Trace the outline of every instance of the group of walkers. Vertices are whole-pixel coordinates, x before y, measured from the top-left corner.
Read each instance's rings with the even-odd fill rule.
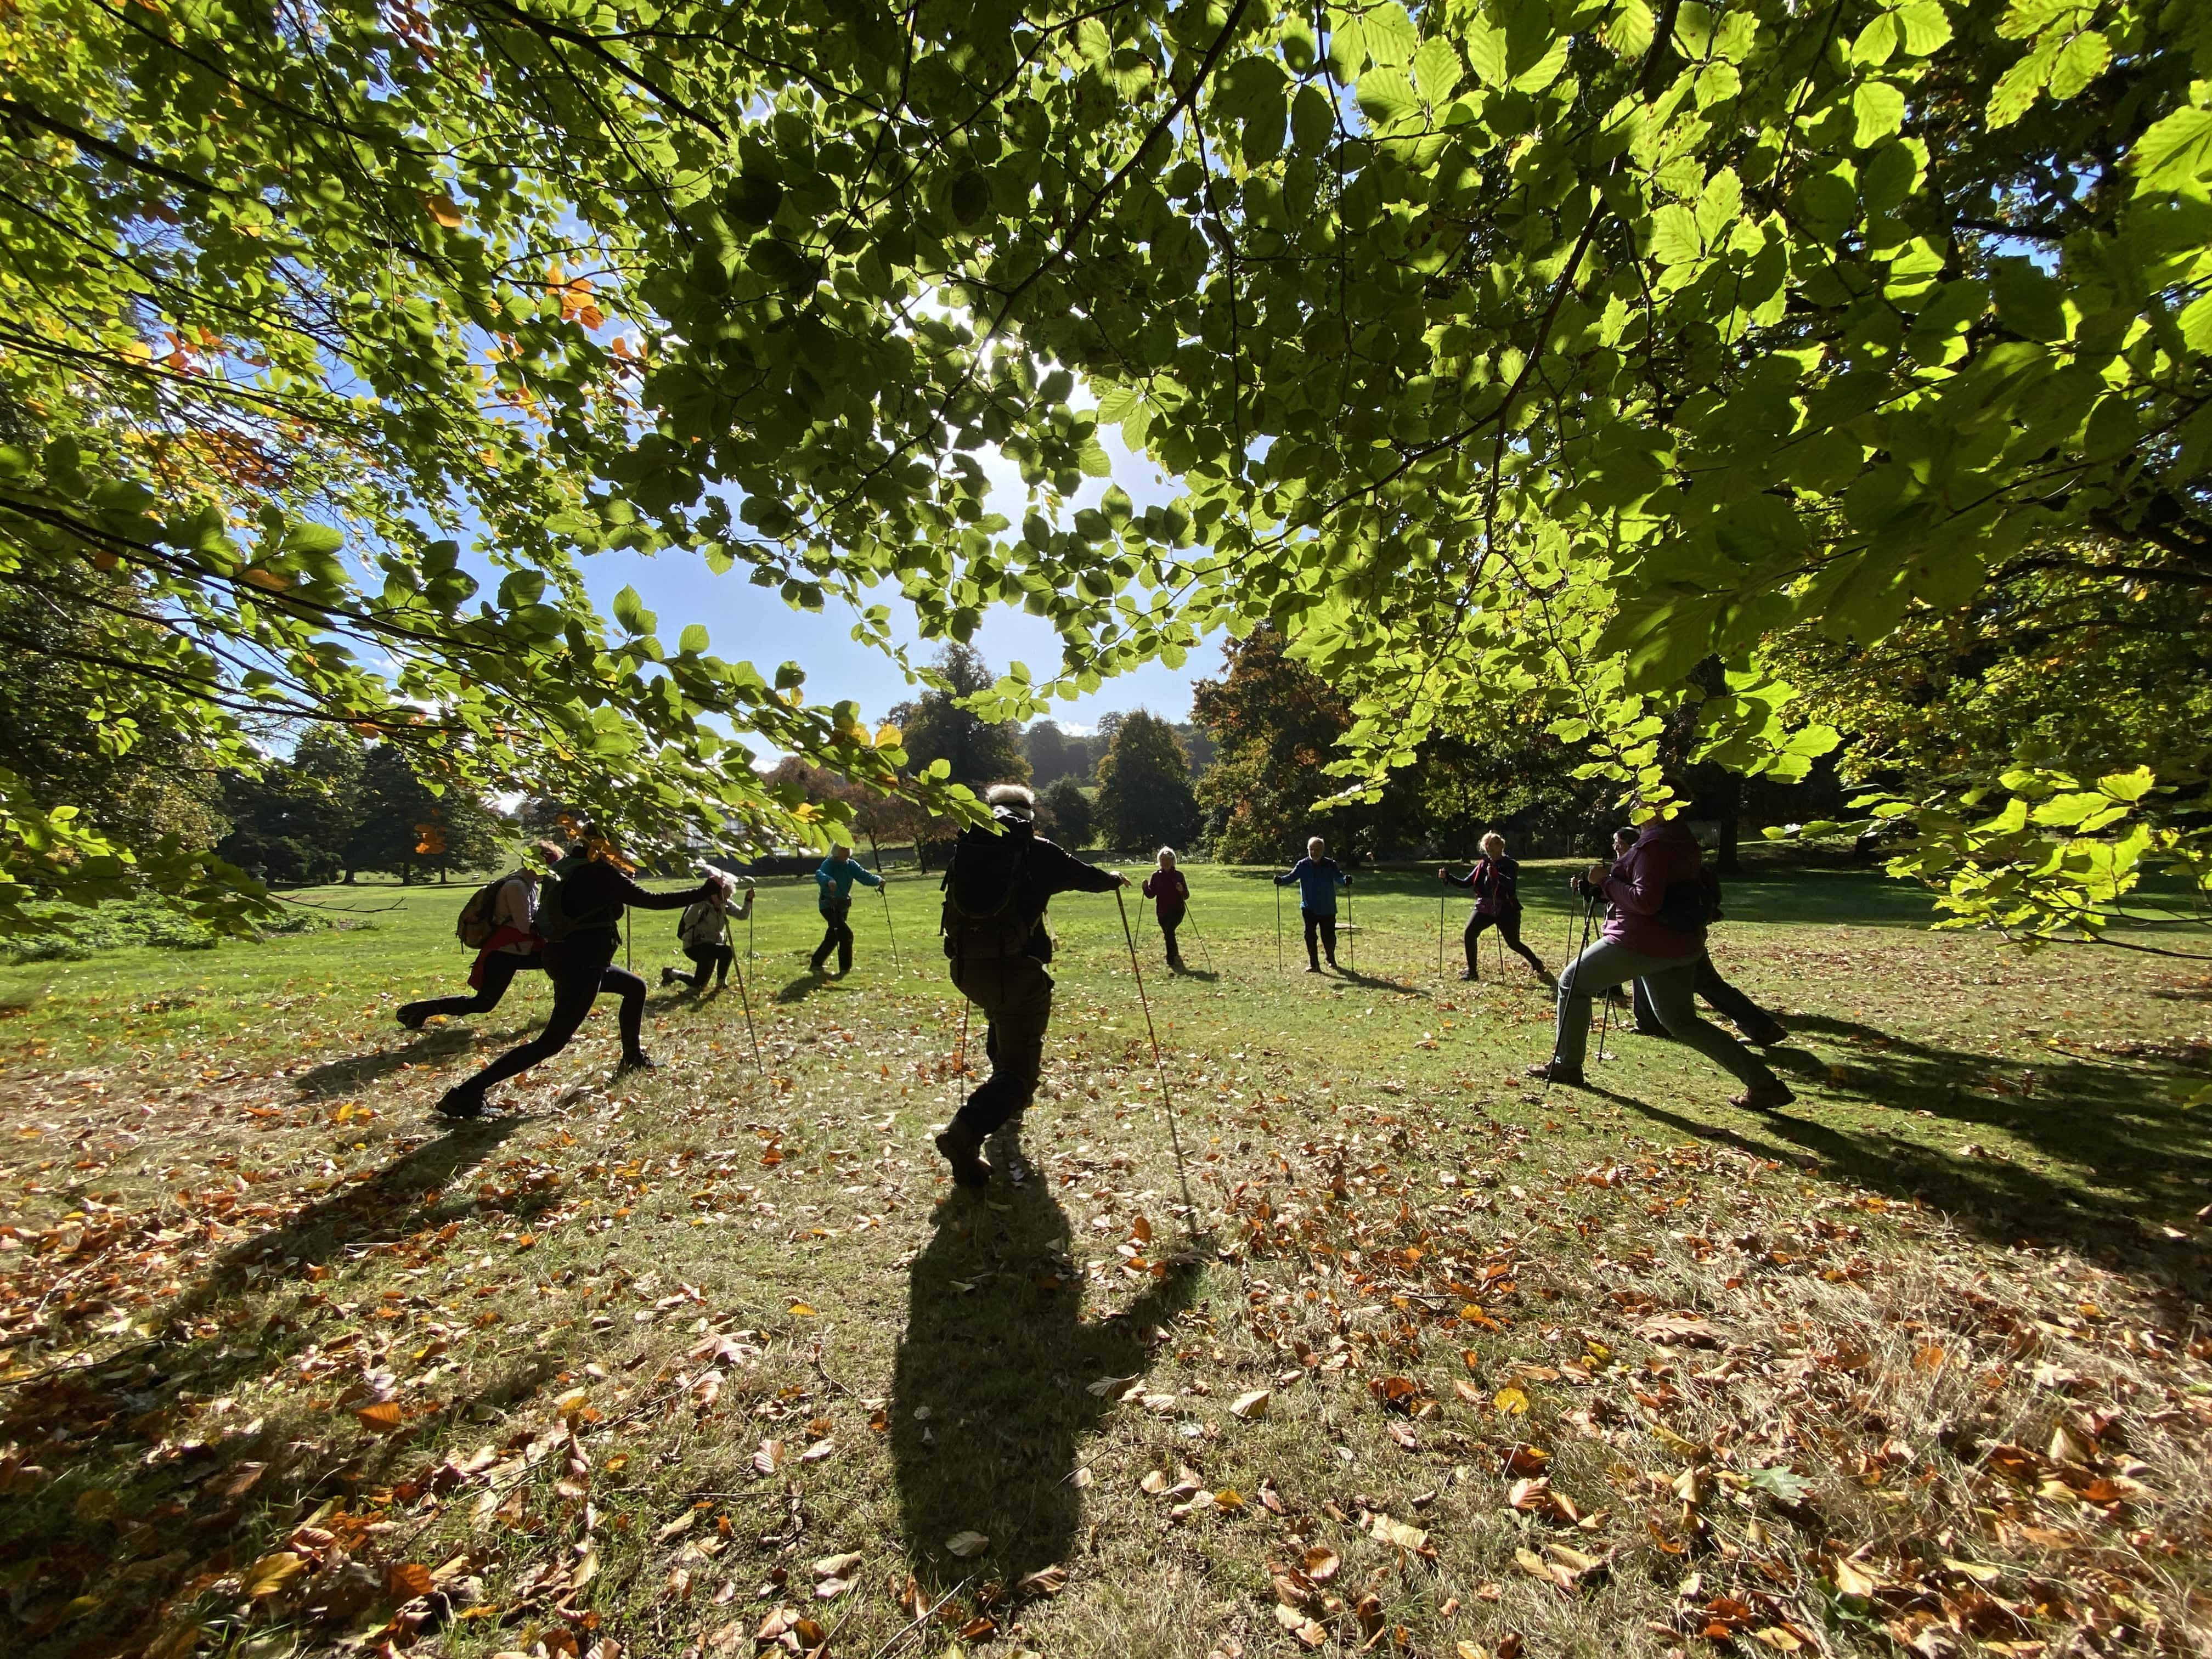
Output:
[[[1482,838],[1483,856],[1463,876],[1439,867],[1437,878],[1474,896],[1462,937],[1468,981],[1479,978],[1479,940],[1492,929],[1558,995],[1552,1056],[1529,1073],[1552,1084],[1582,1086],[1593,999],[1630,985],[1635,1031],[1680,1041],[1743,1084],[1736,1105],[1771,1109],[1795,1097],[1757,1054],[1696,1014],[1699,997],[1735,1024],[1750,1045],[1772,1045],[1786,1035],[1780,1024],[1722,977],[1706,951],[1706,929],[1720,918],[1718,890],[1687,827],[1671,820],[1616,834],[1613,860],[1576,875],[1571,885],[1585,907],[1583,945],[1557,980],[1521,936],[1520,867],[1495,831]],[[544,874],[527,868],[482,890],[464,911],[459,932],[478,952],[471,994],[405,1005],[397,1018],[411,1030],[433,1016],[479,1013],[495,1006],[518,971],[542,968],[553,985],[554,1002],[544,1030],[446,1093],[438,1109],[453,1118],[480,1115],[489,1089],[562,1049],[602,992],[618,995],[623,1072],[654,1065],[641,1044],[646,981],[614,963],[625,909],[683,910],[678,937],[693,971],[663,969],[661,983],[699,993],[726,983],[735,959],[727,927],[752,915],[754,884],[711,869],[696,888],[656,894],[633,882],[610,841],[585,829],[566,849],[542,842],[532,848]],[[1036,831],[1036,798],[1025,786],[1007,783],[985,792],[992,822],[961,832],[945,879],[941,933],[952,984],[982,1018],[988,1071],[935,1141],[956,1182],[985,1185],[994,1167],[1021,1180],[1020,1122],[1038,1087],[1054,994],[1047,908],[1059,893],[1118,891],[1127,878],[1080,860]],[[1297,886],[1310,973],[1337,967],[1337,897],[1352,881],[1317,836],[1276,886]],[[838,845],[814,873],[825,933],[810,963],[819,976],[834,951],[841,975],[853,967],[852,887],[887,885]],[[1170,968],[1185,971],[1176,933],[1189,915],[1190,887],[1172,849],[1162,848],[1140,890],[1152,902]]]

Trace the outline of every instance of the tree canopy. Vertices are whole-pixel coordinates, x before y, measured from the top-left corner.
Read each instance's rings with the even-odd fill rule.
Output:
[[[895,788],[901,735],[801,699],[799,672],[723,661],[697,624],[653,617],[627,588],[603,618],[584,597],[580,561],[609,548],[695,559],[802,605],[852,600],[862,637],[895,649],[878,584],[902,592],[930,637],[966,641],[994,603],[1018,604],[1058,627],[1062,661],[1009,671],[982,713],[1019,719],[1149,659],[1176,665],[1203,630],[1273,624],[1349,703],[1344,782],[1371,791],[1428,742],[1529,705],[1642,813],[1676,806],[1659,735],[1693,719],[1702,756],[1755,775],[1799,776],[1838,736],[1796,696],[1777,641],[1797,631],[1863,650],[1911,620],[1968,613],[1997,567],[2063,552],[2130,582],[2196,595],[2211,580],[2212,13],[2185,0],[1455,0],[1294,8],[1273,0],[822,7],[479,0],[398,7],[26,0],[3,23],[10,145],[0,162],[0,578],[115,620],[94,662],[161,693],[174,724],[230,746],[250,714],[356,724],[408,749],[427,776],[562,793],[644,841],[781,821],[743,757],[758,742]],[[2101,779],[1996,765],[1882,811],[1958,827],[1936,870],[1976,865],[2019,903],[1958,895],[1971,917],[2039,927],[2045,888],[2002,875],[2058,836],[2050,882],[2118,885],[2146,855],[2191,856],[2189,775],[2158,738]],[[0,778],[13,867],[52,877],[70,830]],[[1140,509],[1106,477],[1105,423],[1176,483],[1174,503]],[[972,811],[917,771],[902,785],[942,811]],[[982,446],[1018,469],[994,497]]]
[[[1098,769],[1099,785],[1095,804],[1097,826],[1110,846],[1124,849],[1150,848],[1164,844],[1188,851],[1204,820],[1193,787],[1188,757],[1171,725],[1141,708],[1128,714],[1119,725]]]

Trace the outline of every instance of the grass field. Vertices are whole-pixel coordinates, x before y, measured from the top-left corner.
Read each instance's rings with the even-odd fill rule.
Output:
[[[654,994],[647,1041],[665,1070],[617,1082],[611,1006],[567,1053],[504,1093],[516,1114],[453,1127],[428,1108],[467,1068],[535,1028],[546,994],[527,976],[495,1014],[408,1035],[391,1021],[398,1002],[460,986],[468,963],[450,930],[466,890],[338,889],[303,896],[346,927],[193,954],[144,950],[0,970],[6,1194],[0,1237],[0,1645],[11,1656],[309,1653],[940,1656],[1548,1655],[2203,1651],[2212,1621],[2212,1328],[2205,1321],[2212,1111],[2180,1103],[2212,1066],[2212,978],[2197,962],[1924,933],[1925,901],[1872,873],[1779,873],[1732,883],[1716,959],[1794,1031],[1774,1057],[1801,1099],[1771,1116],[1728,1107],[1729,1081],[1664,1042],[1613,1035],[1584,1092],[1528,1085],[1519,1072],[1549,1052],[1549,1000],[1517,962],[1471,986],[1438,975],[1437,883],[1413,873],[1362,879],[1344,975],[1303,975],[1290,904],[1278,975],[1274,890],[1259,872],[1193,866],[1194,973],[1170,977],[1133,903],[1167,1101],[1110,897],[1057,901],[1059,1004],[1026,1185],[954,1193],[927,1139],[958,1099],[962,1006],[944,984],[931,878],[855,903],[861,958],[849,979],[811,980],[811,883],[764,887],[749,980],[759,1069],[739,997]],[[1572,926],[1556,870],[1528,872],[1530,939],[1556,965]],[[674,959],[672,916],[635,919],[640,969]]]

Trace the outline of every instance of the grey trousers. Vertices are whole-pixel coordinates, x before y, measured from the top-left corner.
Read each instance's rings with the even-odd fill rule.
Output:
[[[1650,957],[1602,939],[1587,948],[1559,978],[1554,1058],[1562,1067],[1579,1072],[1586,1056],[1592,996],[1632,980],[1640,980],[1652,1008],[1670,1035],[1706,1057],[1747,1087],[1773,1083],[1776,1076],[1755,1054],[1698,1016],[1694,1006],[1699,956],[1671,959]]]

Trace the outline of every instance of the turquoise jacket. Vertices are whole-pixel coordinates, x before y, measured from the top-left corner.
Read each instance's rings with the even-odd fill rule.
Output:
[[[819,889],[818,905],[825,908],[833,902],[848,902],[853,884],[856,880],[869,887],[879,887],[883,879],[851,859],[839,860],[830,858],[824,860],[814,874]]]

